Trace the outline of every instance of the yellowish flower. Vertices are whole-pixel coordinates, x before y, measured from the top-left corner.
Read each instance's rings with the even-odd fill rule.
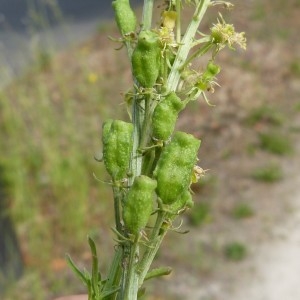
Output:
[[[98,75],[96,73],[92,72],[88,74],[87,78],[88,82],[92,84],[96,83],[98,79]]]
[[[211,29],[211,38],[213,43],[218,45],[219,49],[223,49],[226,45],[231,48],[234,49],[234,44],[235,44],[239,45],[242,49],[246,50],[246,42],[245,33],[243,32],[240,33],[236,32],[234,26],[231,24],[227,24],[224,20],[221,14],[220,16],[221,22],[218,18],[218,23],[214,25]]]

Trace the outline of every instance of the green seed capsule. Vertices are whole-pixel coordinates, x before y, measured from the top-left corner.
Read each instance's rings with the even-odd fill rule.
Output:
[[[209,61],[207,65],[206,69],[202,75],[201,75],[200,79],[197,83],[196,85],[200,90],[204,91],[208,90],[211,86],[211,84],[217,74],[220,72],[221,68],[216,64],[212,61]]]
[[[172,92],[166,96],[156,107],[153,114],[152,121],[152,134],[154,138],[161,140],[166,140],[170,137],[174,130],[175,125],[178,117],[179,112],[184,108],[184,104],[178,96],[177,96],[175,92]]]
[[[103,158],[105,166],[108,172],[111,176],[114,181],[122,180],[126,176],[129,166],[130,157],[132,148],[132,140],[133,126],[131,123],[127,123],[120,120],[110,120],[104,123],[103,128],[103,133],[102,137],[103,145]]]
[[[136,79],[142,87],[149,88],[153,87],[159,75],[161,63],[161,45],[157,33],[153,32],[149,30],[145,30],[140,33],[138,38],[138,42],[132,56],[132,66],[133,74]]]
[[[135,31],[137,23],[137,20],[135,14],[132,9],[130,5],[129,0],[116,0],[112,2],[112,4],[115,14],[115,19],[121,34],[124,35]]]
[[[176,201],[168,206],[168,211],[173,212],[171,213],[177,214],[179,213],[186,208],[190,208],[193,207],[194,202],[193,204],[192,196],[189,190],[186,190],[178,197]]]
[[[113,123],[113,120],[111,119],[109,119],[103,123],[102,128],[102,142],[104,145],[109,137],[109,135],[112,123]]]
[[[140,232],[147,225],[148,221],[153,209],[153,194],[155,189],[157,185],[156,181],[144,175],[136,177],[129,191],[128,191],[124,206],[123,215],[124,223],[126,227],[131,233],[136,234]]]
[[[209,61],[206,68],[205,72],[203,73],[203,77],[204,81],[209,81],[213,79],[220,71],[221,70],[220,66],[219,66],[212,61]]]
[[[157,194],[161,199],[164,204],[172,204],[189,188],[192,171],[197,159],[197,155],[200,145],[200,141],[190,134],[182,132],[176,132],[171,141],[164,149],[158,161],[156,168],[154,172],[154,176],[157,181]]]

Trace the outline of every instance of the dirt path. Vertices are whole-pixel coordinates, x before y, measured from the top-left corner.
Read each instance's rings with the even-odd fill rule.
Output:
[[[282,223],[277,224],[272,231],[273,238],[269,241],[255,246],[255,250],[252,259],[245,263],[244,267],[248,270],[247,274],[230,298],[232,300],[244,300],[248,299],[257,300],[291,300],[300,299],[300,204],[300,175],[298,169],[300,165],[299,159],[300,155],[294,155],[293,159],[286,161],[286,167],[288,170],[289,180],[279,184],[277,188],[280,192],[278,195],[282,200],[285,196],[285,201],[289,203],[290,207],[290,214],[283,216]],[[298,146],[296,152],[300,154],[300,143],[298,140]]]

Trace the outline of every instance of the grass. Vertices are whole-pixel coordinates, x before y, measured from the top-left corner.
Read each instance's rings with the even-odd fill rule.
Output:
[[[282,179],[283,178],[283,174],[282,170],[280,166],[276,164],[271,163],[264,166],[260,167],[253,171],[251,175],[254,180],[270,183],[278,181]]]
[[[225,256],[228,260],[235,261],[239,261],[244,260],[247,254],[247,247],[243,244],[239,242],[230,242],[224,246],[224,252]]]
[[[283,115],[276,109],[275,108],[268,105],[263,105],[257,108],[256,108],[250,112],[247,118],[247,123],[252,126],[258,123],[263,122],[268,124],[273,125],[279,126],[283,124],[285,119]]]
[[[198,204],[196,204],[191,211],[189,215],[189,220],[192,226],[197,226],[209,223],[212,221],[211,209],[209,204],[204,202]]]
[[[96,66],[88,60],[94,48],[90,47],[84,51],[79,50],[54,58],[50,57],[43,53],[37,57],[37,63],[28,73],[11,84],[0,92],[0,124],[1,140],[6,142],[0,144],[1,157],[0,164],[4,166],[4,176],[8,182],[11,206],[11,214],[18,228],[27,269],[32,271],[26,273],[24,281],[19,283],[29,287],[31,274],[36,273],[34,299],[46,299],[45,295],[62,294],[68,284],[56,286],[57,277],[53,276],[57,271],[53,265],[53,261],[64,260],[65,251],[80,257],[85,254],[84,245],[88,232],[95,232],[98,239],[101,225],[109,228],[112,218],[110,186],[99,182],[94,178],[93,173],[99,178],[105,180],[104,165],[93,160],[94,154],[100,150],[101,118],[107,115],[108,107],[105,103],[110,103],[113,116],[120,115],[124,108],[120,103],[122,99],[118,92],[125,89],[127,85],[122,75],[118,84],[119,91],[115,89],[116,79],[109,84],[108,81],[102,82],[104,77],[110,78],[112,73],[108,67],[104,67],[98,62]],[[126,69],[121,57],[115,70],[121,74]],[[104,258],[110,255],[110,251],[103,251],[103,261],[109,261]],[[67,270],[67,265],[62,265],[62,270]],[[77,284],[72,289],[76,292]],[[66,272],[66,280],[70,275]]]
[[[294,58],[296,59],[291,62],[289,67],[290,71],[291,74],[297,77],[300,77],[300,65],[299,58]]]
[[[293,148],[292,143],[287,136],[282,134],[278,132],[273,131],[271,132],[260,133],[259,135],[260,147],[264,150],[274,154],[281,155],[291,154]]]
[[[233,209],[232,214],[235,219],[243,219],[251,217],[254,215],[254,211],[252,207],[247,203],[237,203]]]

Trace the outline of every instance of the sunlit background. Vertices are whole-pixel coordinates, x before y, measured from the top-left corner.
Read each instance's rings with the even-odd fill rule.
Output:
[[[98,245],[101,272],[105,273],[113,253],[113,207],[110,186],[104,183],[109,180],[102,164],[94,160],[94,156],[101,152],[101,126],[104,119],[111,118],[128,119],[123,95],[131,86],[130,64],[121,45],[107,37],[119,38],[119,34],[112,20],[111,0],[0,0],[0,252],[0,300],[52,300],[60,296],[86,293],[85,288],[70,270],[65,261],[66,252],[83,268],[90,269],[90,257],[86,237],[92,235]],[[180,118],[178,128],[185,129],[203,140],[199,157],[202,168],[208,170],[203,180],[193,187],[195,207],[183,217],[181,231],[190,230],[186,235],[170,232],[158,255],[156,264],[173,266],[174,272],[166,278],[147,284],[148,296],[144,299],[235,300],[300,300],[299,278],[300,270],[300,194],[299,190],[300,178],[300,42],[299,38],[300,14],[300,0],[250,0],[246,1],[234,1],[235,9],[228,12],[218,7],[210,10],[200,31],[207,32],[212,23],[216,23],[219,9],[226,20],[235,25],[237,31],[245,31],[248,42],[247,52],[225,50],[217,59],[223,70],[218,78],[220,86],[209,96],[211,107],[201,99],[190,105]],[[140,16],[142,0],[133,2]],[[159,7],[161,2],[157,1],[156,19],[159,20]],[[204,67],[199,60],[199,68]]]

